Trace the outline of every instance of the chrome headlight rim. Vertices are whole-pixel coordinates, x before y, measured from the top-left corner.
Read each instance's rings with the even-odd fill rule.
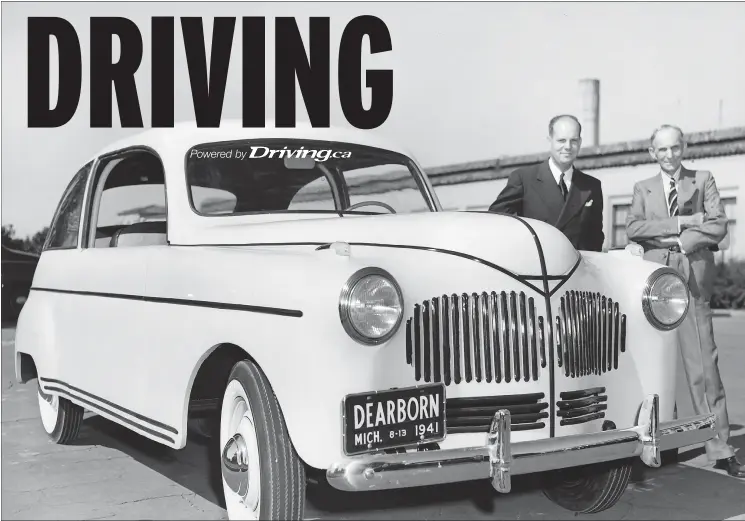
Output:
[[[349,277],[349,278],[342,287],[339,303],[339,312],[342,325],[347,334],[353,339],[359,343],[369,346],[376,346],[386,342],[397,333],[403,321],[404,309],[404,303],[403,294],[399,285],[393,276],[387,271],[381,268],[375,267],[367,267],[359,270]],[[392,286],[396,292],[401,306],[401,311],[395,324],[388,333],[380,337],[374,338],[366,336],[357,330],[353,324],[349,316],[350,300],[352,292],[356,285],[363,279],[372,275],[376,275],[385,278]]]
[[[656,270],[648,277],[643,291],[642,300],[642,309],[648,321],[656,328],[660,330],[669,331],[677,328],[685,319],[688,313],[691,304],[689,295],[686,292],[686,307],[680,318],[675,322],[671,324],[664,324],[657,319],[652,311],[650,299],[651,295],[651,291],[655,284],[662,276],[671,275],[679,279],[687,289],[688,286],[685,280],[678,271],[668,267],[661,267]]]

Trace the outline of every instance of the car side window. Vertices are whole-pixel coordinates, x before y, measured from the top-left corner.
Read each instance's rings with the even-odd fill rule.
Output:
[[[78,171],[66,188],[52,222],[47,240],[43,248],[44,250],[55,249],[72,249],[77,248],[86,184],[93,162],[91,161]]]
[[[148,150],[136,149],[121,152],[103,159],[97,169],[91,207],[91,214],[88,243],[89,247],[101,248],[163,245],[167,244],[167,227],[166,222],[167,212],[164,168],[159,157]]]

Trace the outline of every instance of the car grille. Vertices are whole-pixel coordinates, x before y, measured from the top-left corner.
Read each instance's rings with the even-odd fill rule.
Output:
[[[579,424],[605,417],[605,411],[607,407],[607,395],[603,394],[607,390],[603,387],[595,388],[577,391],[564,392],[560,393],[560,401],[557,402],[557,411],[556,415],[561,419],[560,426]]]
[[[501,382],[538,380],[540,368],[546,368],[546,346],[543,317],[537,315],[533,297],[526,299],[525,293],[503,292],[442,295],[415,305],[413,317],[409,318],[406,325],[406,362],[413,366],[416,380],[443,382],[447,385],[473,381]]]
[[[446,401],[447,434],[487,432],[495,412],[501,409],[507,409],[511,416],[511,431],[517,431],[530,430],[543,428],[545,424],[540,420],[548,418],[548,403],[544,401],[545,393],[467,398],[451,398]]]
[[[573,377],[604,373],[618,368],[619,352],[625,352],[626,334],[626,315],[619,312],[619,303],[598,293],[568,291],[562,297],[556,320],[557,365],[563,368],[564,376]]]

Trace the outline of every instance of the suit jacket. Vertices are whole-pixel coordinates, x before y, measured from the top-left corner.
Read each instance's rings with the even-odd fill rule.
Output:
[[[683,262],[683,274],[689,282],[689,287],[694,297],[709,300],[713,289],[714,267],[714,255],[710,248],[717,245],[727,234],[727,219],[713,175],[708,171],[693,171],[681,166],[680,178],[677,190],[680,215],[688,215],[700,212],[704,212],[704,222],[700,225],[678,231],[678,217],[669,217],[668,209],[662,182],[662,174],[635,183],[631,207],[626,222],[628,240],[639,243],[645,250],[644,258],[661,264],[670,265],[670,257],[669,244],[660,243],[658,239],[668,237],[679,237],[687,262]]]
[[[575,167],[567,200],[563,200],[559,187],[551,171],[548,160],[536,165],[518,169],[511,174],[506,185],[494,203],[490,206],[489,211],[519,215],[528,218],[536,219],[551,224],[563,232],[576,248],[580,250],[601,251],[604,242],[603,223],[603,197],[601,184],[598,179],[584,173]]]

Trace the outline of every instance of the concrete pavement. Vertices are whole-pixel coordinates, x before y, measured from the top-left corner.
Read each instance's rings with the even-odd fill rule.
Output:
[[[88,412],[80,438],[73,446],[57,446],[48,441],[38,418],[35,381],[24,385],[15,384],[13,369],[13,328],[2,329],[2,519],[227,519],[220,495],[219,472],[209,454],[218,450],[203,442],[190,441],[183,451],[173,451]],[[499,496],[484,482],[396,491],[356,494],[342,493],[320,485],[308,490],[306,519],[531,519],[572,519],[577,516],[554,505],[543,496],[534,477],[520,476],[513,479],[513,493]],[[692,448],[682,455],[683,463],[656,469],[637,468],[626,494],[614,508],[592,517],[598,519],[745,519],[745,483],[711,468],[700,448]],[[733,445],[745,447],[745,380],[740,376],[745,365],[745,314],[715,318],[715,329],[720,350],[720,366],[728,397]],[[690,404],[681,375],[679,396],[680,414],[687,414]]]

